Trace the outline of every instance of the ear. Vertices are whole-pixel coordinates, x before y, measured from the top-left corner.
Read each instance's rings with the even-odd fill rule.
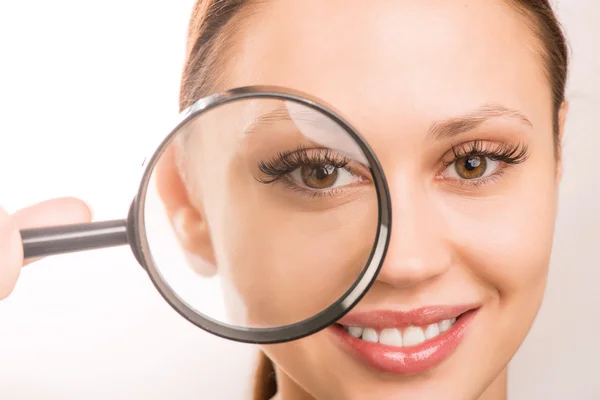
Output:
[[[202,276],[213,276],[216,272],[216,263],[212,246],[207,222],[202,213],[190,200],[190,189],[186,186],[177,163],[177,145],[173,144],[162,155],[155,168],[157,190],[179,241],[187,253],[188,259],[193,269]]]
[[[557,147],[558,145],[557,154],[557,180],[562,181],[563,171],[562,150],[565,124],[569,108],[569,103],[565,100],[561,105],[559,109],[558,116],[558,140]]]

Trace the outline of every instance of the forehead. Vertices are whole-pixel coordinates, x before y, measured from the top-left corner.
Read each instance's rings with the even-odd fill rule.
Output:
[[[263,1],[234,36],[236,52],[227,69],[227,87],[257,84],[278,85],[308,92],[332,104],[350,118],[370,115],[373,120],[421,116],[425,119],[439,118],[464,112],[492,102],[521,110],[532,119],[536,119],[536,104],[550,104],[550,91],[535,51],[531,34],[513,9],[501,1],[459,0],[378,0],[360,1],[334,0]]]

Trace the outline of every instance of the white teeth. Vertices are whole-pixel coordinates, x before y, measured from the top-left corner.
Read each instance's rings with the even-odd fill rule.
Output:
[[[452,320],[444,320],[438,323],[440,333],[443,333],[447,331],[453,324]]]
[[[410,326],[402,330],[394,328],[386,328],[379,331],[372,328],[355,326],[345,327],[346,331],[352,336],[367,342],[376,343],[389,346],[398,347],[406,347],[418,345],[439,335],[449,330],[456,323],[456,318],[445,320],[423,327]]]
[[[412,327],[412,326],[405,329],[403,336],[404,346],[412,346],[420,344],[426,340],[423,330],[419,327]]]
[[[392,328],[386,328],[381,331],[379,338],[379,343],[386,345],[400,347],[403,345],[403,339],[402,335],[398,329]]]
[[[363,340],[368,342],[377,343],[379,338],[377,333],[374,329],[370,328],[364,328],[362,339]]]
[[[426,339],[428,340],[440,334],[438,324],[430,324],[426,329],[424,333]]]
[[[361,327],[348,327],[348,332],[353,336],[357,338],[359,338],[362,336],[363,332],[364,329]]]

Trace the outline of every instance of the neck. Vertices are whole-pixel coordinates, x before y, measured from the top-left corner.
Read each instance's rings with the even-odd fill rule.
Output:
[[[270,400],[316,400],[300,386],[285,374],[284,372],[277,368],[277,379],[278,393]],[[487,388],[477,400],[507,400],[507,371],[505,368]]]
[[[492,383],[484,392],[479,398],[478,400],[506,400],[508,396],[507,393],[507,387],[508,383],[507,374],[507,369],[505,368],[495,379]]]

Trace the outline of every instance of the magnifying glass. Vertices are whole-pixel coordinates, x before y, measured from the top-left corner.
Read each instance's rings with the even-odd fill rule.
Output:
[[[391,233],[391,202],[384,174],[374,153],[360,135],[329,106],[306,94],[282,88],[253,86],[234,89],[199,100],[181,114],[179,122],[149,158],[138,190],[126,219],[21,231],[26,259],[79,251],[127,245],[166,301],[187,320],[210,333],[235,341],[262,344],[280,343],[305,337],[331,325],[351,309],[372,285],[382,265]]]

